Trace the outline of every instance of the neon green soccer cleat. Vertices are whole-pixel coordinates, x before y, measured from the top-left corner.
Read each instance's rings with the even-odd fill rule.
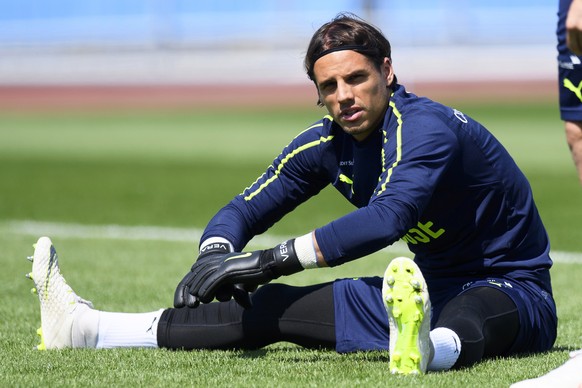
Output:
[[[431,306],[425,281],[420,270],[413,260],[405,257],[398,257],[391,261],[386,270],[384,276],[382,295],[389,319],[390,331],[390,372],[394,374],[421,374],[426,372],[430,354],[430,315]]]
[[[33,280],[35,285],[34,292],[38,294],[41,312],[41,327],[37,332],[41,338],[41,344],[36,348],[40,350],[57,348],[84,347],[92,345],[85,338],[85,332],[76,327],[82,314],[92,308],[91,302],[84,300],[77,295],[66,282],[60,272],[57,254],[49,237],[41,237],[35,245],[32,267],[32,272],[26,276]]]

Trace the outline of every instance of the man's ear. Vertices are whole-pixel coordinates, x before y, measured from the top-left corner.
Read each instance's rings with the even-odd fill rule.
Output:
[[[394,72],[391,61],[391,59],[387,57],[385,57],[382,66],[386,78],[387,86],[391,86],[393,82],[395,77]]]
[[[314,78],[313,81],[317,94],[317,106],[322,107],[325,105],[322,102],[321,95],[319,89],[317,85],[317,83]]]

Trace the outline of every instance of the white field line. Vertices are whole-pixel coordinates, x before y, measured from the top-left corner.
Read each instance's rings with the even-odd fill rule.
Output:
[[[0,222],[0,232],[37,237],[43,236],[69,238],[102,239],[132,240],[167,241],[176,242],[186,242],[198,245],[198,244],[204,230],[196,228],[182,228],[158,226],[132,226],[110,225],[96,225],[18,220]],[[272,247],[294,236],[258,235],[248,244],[257,248]],[[400,241],[385,249],[389,251],[408,252],[406,244]]]
[[[183,228],[156,226],[132,226],[110,225],[90,225],[70,223],[45,222],[37,221],[12,220],[14,221],[0,222],[0,232],[7,234],[27,235],[37,237],[45,235],[51,237],[99,239],[138,240],[182,242],[189,242],[197,245],[204,230],[196,228]],[[293,236],[264,235],[255,237],[249,245],[259,248],[271,247]],[[552,251],[551,256],[554,262],[561,263],[582,264],[582,253],[576,252]],[[408,248],[403,242],[399,241],[383,250],[389,252],[407,252]]]

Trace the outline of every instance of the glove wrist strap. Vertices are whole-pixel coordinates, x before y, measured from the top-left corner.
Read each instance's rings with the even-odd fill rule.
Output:
[[[219,237],[210,237],[202,242],[200,245],[200,254],[206,253],[212,250],[213,251],[228,253],[233,251],[233,247],[231,243],[226,239]]]
[[[284,242],[273,248],[274,265],[272,269],[273,273],[278,277],[284,275],[291,275],[304,269],[297,256],[294,245],[295,239],[292,239]]]

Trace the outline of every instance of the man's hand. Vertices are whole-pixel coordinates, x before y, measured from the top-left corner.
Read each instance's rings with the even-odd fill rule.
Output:
[[[242,305],[239,299],[243,299],[240,294],[237,300],[237,293],[241,294],[241,289],[246,289],[270,282],[272,280],[284,275],[288,275],[304,270],[295,253],[294,240],[290,240],[270,249],[243,253],[237,252],[219,255],[213,255],[204,260],[198,260],[194,265],[191,272],[184,283],[182,288],[187,288],[189,296],[183,295],[182,299],[195,300],[204,303],[210,303],[224,288],[235,287],[233,294],[238,303]]]
[[[223,243],[215,243],[203,247],[196,262],[192,267],[191,271],[186,275],[178,285],[175,291],[174,300],[174,307],[178,308],[186,306],[191,307],[197,307],[199,303],[198,298],[189,293],[189,284],[191,283],[193,276],[193,271],[196,266],[213,259],[217,257],[221,257],[230,252],[228,245]],[[228,290],[223,290],[220,296],[221,299],[229,299],[233,296],[231,292],[228,296]]]
[[[574,54],[578,55],[582,55],[582,0],[573,0],[570,6],[566,20],[566,42],[568,47]]]

